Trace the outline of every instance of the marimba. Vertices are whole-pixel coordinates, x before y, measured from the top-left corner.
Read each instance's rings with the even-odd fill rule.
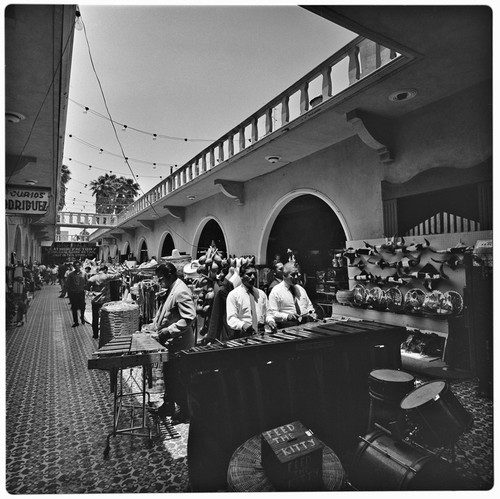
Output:
[[[119,434],[125,434],[146,437],[151,441],[151,429],[148,424],[146,405],[150,403],[149,393],[146,388],[146,380],[149,380],[150,389],[152,385],[151,369],[153,364],[163,363],[169,360],[168,350],[147,333],[136,333],[131,335],[117,336],[93,353],[94,358],[88,359],[88,369],[108,370],[110,374],[110,388],[114,396],[113,423],[113,430],[108,434],[104,456],[108,455],[110,448],[110,437]],[[130,409],[130,427],[119,428],[121,412],[125,408]],[[142,367],[142,380],[138,381],[134,376],[133,368]],[[135,425],[135,415],[138,410],[140,415],[140,426]],[[124,375],[125,369],[130,369],[129,376]],[[137,404],[140,398],[141,404]]]
[[[188,441],[188,464],[192,491],[213,491],[225,488],[227,468],[233,451],[251,436],[291,421],[300,420],[341,457],[356,447],[358,435],[364,433],[368,418],[369,401],[367,376],[374,367],[396,369],[401,366],[400,345],[407,335],[405,327],[358,320],[340,321],[326,319],[322,321],[283,329],[273,333],[232,340],[224,344],[197,346],[179,353],[172,361],[179,363],[187,381],[191,419]]]

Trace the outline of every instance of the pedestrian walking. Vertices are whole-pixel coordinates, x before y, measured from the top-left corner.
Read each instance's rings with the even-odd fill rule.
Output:
[[[69,268],[68,263],[64,262],[58,266],[58,276],[59,282],[61,289],[59,297],[63,299],[66,295],[66,272],[67,272]]]
[[[78,320],[78,312],[80,312],[81,323],[85,325],[86,321],[84,316],[86,301],[85,291],[87,287],[87,277],[81,268],[81,262],[76,261],[73,263],[74,271],[70,272],[66,280],[66,288],[71,306],[73,321],[72,327],[76,327],[79,325]]]

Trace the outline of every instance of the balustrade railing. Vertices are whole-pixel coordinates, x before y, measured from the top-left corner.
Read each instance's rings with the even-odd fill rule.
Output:
[[[64,226],[93,227],[93,228],[106,227],[113,227],[117,225],[117,221],[118,215],[112,214],[99,214],[89,213],[67,212],[59,212],[57,215],[57,225]]]
[[[400,56],[397,52],[363,37],[358,37],[315,68],[294,84],[201,152],[188,162],[175,170],[165,179],[136,201],[119,213],[116,220],[118,224],[122,223],[146,209],[154,203],[212,169],[216,166],[255,144],[268,135],[286,126],[295,119],[306,113],[312,108],[322,104]]]
[[[56,234],[55,237],[55,241],[58,242],[89,242],[90,235],[80,235],[60,234]]]

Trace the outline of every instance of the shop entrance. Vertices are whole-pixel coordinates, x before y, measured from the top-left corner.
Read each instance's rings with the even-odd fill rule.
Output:
[[[332,266],[334,250],[345,247],[346,235],[338,217],[324,201],[313,195],[306,194],[293,199],[285,206],[277,217],[270,232],[266,254],[266,264],[270,267],[277,254],[284,263],[288,260],[287,249],[292,250],[305,278],[305,286],[308,293],[311,297],[315,295],[316,284],[315,279],[317,271],[323,271]]]
[[[222,251],[225,257],[227,254],[227,248],[223,232],[218,222],[212,219],[207,222],[201,233],[198,244],[197,250],[197,254],[196,258],[198,258],[204,254],[213,241],[218,250]]]
[[[15,256],[16,262],[21,262],[23,257],[22,250],[21,235],[21,231],[19,227],[19,225],[16,229],[15,237],[14,242],[14,249],[13,251]]]
[[[160,256],[163,257],[170,257],[172,254],[173,249],[175,249],[175,245],[172,236],[169,234],[167,234],[164,240],[162,247]]]
[[[143,241],[141,246],[139,258],[139,263],[143,263],[148,261],[149,260],[148,255],[148,250],[147,246],[146,241]]]
[[[124,263],[125,261],[133,259],[131,257],[130,247],[129,243],[127,243],[123,253],[119,255],[120,259],[120,263]]]

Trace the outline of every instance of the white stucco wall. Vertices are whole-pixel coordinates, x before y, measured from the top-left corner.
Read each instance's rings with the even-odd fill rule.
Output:
[[[492,151],[490,132],[488,97],[481,94],[481,87],[474,88],[415,112],[392,124],[391,148],[395,160],[387,165],[381,162],[377,153],[355,136],[303,159],[284,166],[280,169],[245,183],[245,203],[241,206],[221,193],[187,207],[184,222],[169,216],[155,221],[153,232],[145,228],[136,229],[135,239],[129,238],[131,248],[138,257],[142,237],[147,243],[149,255],[159,255],[165,234],[170,233],[177,249],[194,256],[200,234],[206,222],[213,218],[219,223],[225,236],[229,254],[256,254],[258,263],[264,263],[268,235],[276,217],[286,204],[295,197],[304,194],[317,196],[330,206],[341,222],[348,240],[376,239],[383,236],[383,207],[381,193],[381,181],[405,182],[423,171],[437,167],[469,168],[491,157]]]

